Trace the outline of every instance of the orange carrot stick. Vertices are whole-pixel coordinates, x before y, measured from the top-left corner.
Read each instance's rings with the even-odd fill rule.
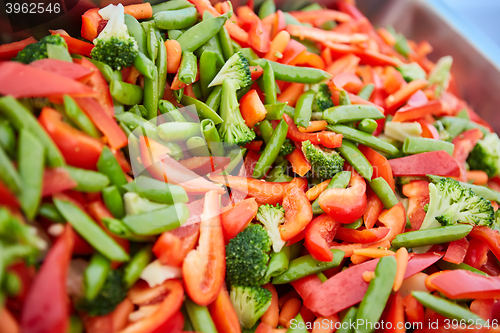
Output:
[[[272,284],[267,284],[262,287],[270,291],[272,295],[271,304],[268,309],[261,318],[261,322],[266,324],[272,327],[272,328],[276,328],[278,326],[279,320],[279,312],[278,299],[278,295],[275,288]]]
[[[365,271],[362,273],[362,277],[364,281],[368,283],[374,278],[375,278],[375,273],[372,271]]]
[[[284,305],[289,299],[294,298],[300,297],[297,292],[294,289],[282,296],[278,299],[278,303],[279,309],[282,309]]]
[[[140,19],[144,19],[151,18],[153,14],[153,12],[152,7],[150,3],[146,2],[146,3],[139,4],[135,4],[124,6],[124,10],[125,14],[128,14],[139,20]]]
[[[298,56],[295,61],[295,65],[298,65],[307,66],[319,69],[324,70],[326,66],[324,61],[321,56],[318,55],[313,53],[307,52],[305,52]]]
[[[486,172],[481,170],[471,170],[466,172],[467,180],[469,182],[473,181],[473,184],[478,185],[486,185],[488,182],[488,176]]]
[[[324,61],[326,66],[330,66],[333,62],[332,56],[331,52],[329,48],[325,48],[321,53],[321,57],[322,57]]]
[[[351,262],[355,265],[357,265],[364,262],[369,260],[372,259],[372,258],[360,255],[352,254],[350,258],[351,258]]]
[[[341,323],[337,314],[335,314],[327,317],[318,317],[314,322],[313,326],[312,333],[332,333],[336,331],[336,323]],[[329,323],[326,326],[325,323]]]
[[[397,263],[397,270],[396,275],[393,286],[393,291],[396,292],[399,290],[403,282],[407,266],[408,260],[408,253],[406,248],[402,247],[396,251],[396,255],[395,256]]]
[[[288,105],[294,107],[298,99],[303,92],[304,88],[304,84],[298,83],[291,83],[289,87],[284,90],[278,97],[277,100],[280,102],[288,102]]]
[[[360,249],[354,249],[353,252],[355,254],[364,256],[372,258],[379,258],[387,256],[392,256],[396,254],[393,251],[375,248],[364,248]]]
[[[396,41],[395,37],[385,28],[382,27],[378,29],[377,28],[377,32],[384,42],[390,46],[391,46],[395,45]]]
[[[306,197],[307,197],[309,201],[313,201],[317,199],[322,192],[325,191],[329,184],[331,180],[327,180],[313,187],[306,192]]]
[[[291,325],[290,321],[295,318],[300,311],[301,307],[301,301],[297,298],[291,298],[284,304],[281,310],[279,317],[279,325],[287,328]]]
[[[432,280],[440,275],[450,271],[451,270],[443,270],[434,273],[428,276],[425,281],[425,286],[430,292],[437,290],[437,288],[433,285]]]
[[[180,65],[182,52],[182,48],[180,44],[180,43],[175,40],[168,40],[164,42],[167,50],[167,73],[176,73]]]
[[[118,304],[114,311],[110,313],[111,318],[113,323],[113,329],[118,331],[126,327],[130,313],[134,312],[134,305],[129,298],[125,298],[125,300]]]
[[[423,88],[427,86],[428,82],[423,79],[418,79],[412,81],[406,85],[402,87],[391,95],[387,97],[385,101],[386,103],[386,110],[391,114],[404,104],[414,93]]]
[[[303,126],[298,127],[299,131],[305,133],[318,132],[326,129],[326,127],[328,124],[326,121],[322,120],[318,120],[316,121],[311,121],[308,127],[307,128],[301,127]]]
[[[341,73],[347,72],[348,73],[354,73],[356,68],[360,62],[360,58],[352,54],[348,54],[341,57],[336,60],[329,66],[325,70],[329,73],[334,77]]]
[[[264,57],[266,59],[273,61],[277,61],[282,58],[283,54],[284,51],[290,40],[290,35],[287,31],[283,30],[278,33],[272,41],[270,47],[270,49]]]

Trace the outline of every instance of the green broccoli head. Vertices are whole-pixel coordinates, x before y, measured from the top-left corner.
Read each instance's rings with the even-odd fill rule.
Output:
[[[331,97],[332,93],[328,85],[323,83],[316,85],[311,88],[312,90],[316,91],[316,93],[314,97],[312,109],[313,112],[322,112],[327,109],[334,106],[333,102]]]
[[[226,279],[231,285],[242,286],[257,286],[262,285],[268,282],[265,276],[268,268],[269,256],[271,241],[266,230],[261,225],[251,224],[230,241],[226,248]]]
[[[488,133],[483,139],[478,141],[478,142],[469,155],[467,161],[469,165],[471,170],[482,170],[486,172],[490,178],[500,174],[500,139],[496,133]]]
[[[127,290],[123,281],[123,272],[119,270],[111,270],[107,276],[104,284],[98,296],[91,301],[84,298],[76,302],[75,305],[76,309],[84,312],[91,316],[102,316],[108,314],[114,310],[118,304],[124,300],[127,294]]]
[[[494,222],[494,209],[489,201],[477,195],[472,191],[461,186],[460,183],[450,178],[442,178],[434,183],[429,184],[430,199],[429,204],[424,221],[420,229],[427,229],[441,226],[442,225],[450,225],[460,223],[485,226],[491,226]]]
[[[236,81],[240,89],[248,86],[252,83],[250,68],[248,59],[239,51],[229,58],[216,76],[212,81],[209,86],[210,87],[223,84],[224,80],[231,79]]]
[[[226,79],[222,84],[222,96],[220,110],[220,114],[223,122],[219,127],[219,132],[222,142],[226,142],[230,144],[238,145],[242,146],[256,138],[256,133],[246,125],[240,111],[236,92],[238,88],[239,84],[236,80],[230,79]]]
[[[343,169],[344,160],[335,150],[326,148],[321,148],[313,144],[308,140],[303,142],[302,143],[302,151],[308,161],[311,165],[311,170],[312,176],[321,179],[330,179],[337,173]]]
[[[95,46],[92,50],[91,55],[93,59],[106,63],[114,70],[119,70],[123,68],[131,66],[135,58],[138,54],[138,47],[137,43],[129,34],[124,18],[124,10],[123,5],[120,4],[110,8],[107,12],[109,19],[105,27],[94,41]]]
[[[295,145],[288,139],[286,139],[284,143],[279,152],[279,156],[286,156],[292,153],[295,149]]]
[[[59,35],[50,35],[43,38],[38,42],[27,45],[23,50],[21,50],[18,54],[13,60],[26,64],[30,63],[37,60],[48,58],[47,47],[48,44],[61,45],[67,48],[67,45],[64,39]]]
[[[256,217],[257,220],[262,223],[267,231],[269,237],[271,241],[274,252],[279,252],[284,247],[285,243],[281,238],[279,230],[279,226],[285,222],[285,212],[283,207],[279,203],[275,206],[268,204],[259,207]]]
[[[272,295],[270,291],[259,286],[232,286],[230,290],[230,299],[242,327],[248,329],[253,327],[258,320],[268,309],[271,303]]]

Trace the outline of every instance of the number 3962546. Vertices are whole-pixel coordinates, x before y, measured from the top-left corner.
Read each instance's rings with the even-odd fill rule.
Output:
[[[61,3],[47,3],[49,4],[41,3],[30,2],[22,3],[5,3],[6,9],[6,13],[9,14],[13,13],[16,14],[21,14],[19,13],[28,14],[59,13],[61,12]]]

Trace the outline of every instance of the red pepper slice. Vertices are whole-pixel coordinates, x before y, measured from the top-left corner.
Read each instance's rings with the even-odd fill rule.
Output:
[[[433,124],[428,121],[424,119],[417,119],[416,122],[417,122],[421,125],[422,131],[422,132],[421,136],[425,138],[429,138],[437,140],[441,139],[440,138],[440,136],[436,128]]]
[[[494,299],[500,297],[500,277],[487,277],[479,274],[464,270],[451,270],[438,275],[432,279],[432,285],[440,292],[450,299],[464,299],[468,298],[477,299]]]
[[[392,169],[393,175],[397,177],[406,176],[425,176],[428,174],[451,177],[456,177],[460,176],[460,167],[456,160],[444,151],[433,151],[389,160]]]
[[[355,171],[351,171],[351,177],[349,187],[345,189],[332,188],[325,191],[319,196],[319,203],[322,209],[329,215],[338,222],[346,224],[354,222],[364,214],[367,204],[366,193],[366,184],[363,178]]]
[[[479,269],[488,261],[488,253],[490,250],[487,244],[483,243],[481,240],[473,238],[469,242],[469,246],[465,257],[463,262],[468,265],[473,267]]]
[[[459,176],[459,181],[467,181],[466,174],[466,161],[469,154],[472,150],[478,141],[483,138],[483,133],[479,128],[475,128],[464,132],[455,138],[454,138],[452,142],[454,145],[453,157],[459,165],[460,169],[460,174],[455,176]]]
[[[283,201],[283,207],[285,211],[285,223],[280,228],[280,234],[283,241],[288,241],[301,232],[311,221],[313,217],[312,207],[304,192],[296,182],[292,181],[286,189]]]
[[[283,52],[283,56],[279,61],[280,63],[285,64],[289,64],[293,61],[302,53],[307,51],[307,48],[301,43],[293,39],[291,39]]]
[[[45,71],[52,72],[58,75],[63,76],[70,79],[76,80],[84,78],[92,74],[92,71],[87,68],[71,62],[64,61],[53,59],[46,58],[35,61],[29,64],[31,66]]]
[[[0,45],[0,61],[10,61],[12,58],[16,57],[18,53],[28,45],[37,42],[35,38],[31,36],[31,37],[15,42],[7,44]]]
[[[395,184],[391,166],[388,161],[385,157],[374,150],[365,146],[361,145],[358,147],[363,154],[367,159],[373,167],[373,174],[372,179],[379,177],[384,178],[390,186],[393,191],[395,191]]]
[[[228,292],[225,286],[223,286],[220,291],[220,292],[215,301],[208,306],[211,316],[217,329],[217,332],[222,333],[237,333],[241,332],[239,321],[235,310],[230,300]]]
[[[299,131],[298,128],[291,117],[284,113],[283,118],[286,122],[288,126],[288,130],[287,137],[288,138],[296,142],[300,142],[308,140],[312,143],[318,145],[320,144],[326,147],[331,148],[337,148],[341,146],[342,142],[342,135],[327,131],[324,131],[316,133],[304,133]]]
[[[194,171],[199,174],[204,175],[222,169],[231,162],[231,159],[227,157],[211,156],[206,157],[194,157],[179,161],[179,163],[188,169]]]
[[[428,115],[437,115],[441,113],[442,108],[442,104],[440,100],[435,100],[429,102],[426,104],[420,106],[410,107],[404,107],[398,110],[395,114],[392,121],[398,122],[413,121],[422,118],[426,117]]]
[[[392,242],[396,236],[404,231],[406,223],[406,215],[404,207],[402,203],[398,203],[398,204],[394,206],[390,209],[383,212],[379,217],[379,221],[384,225],[390,229],[389,233],[382,239],[387,241]]]
[[[93,138],[63,122],[63,117],[60,113],[53,109],[45,106],[42,110],[38,120],[58,147],[68,164],[85,169],[95,170],[97,162],[103,148],[103,143],[99,140]]]
[[[241,6],[237,8],[237,13],[238,17],[244,24],[249,25],[248,34],[248,41],[250,46],[256,51],[261,53],[265,53],[269,51],[270,45],[270,39],[269,35],[265,30],[263,25],[259,17],[247,6]]]
[[[42,197],[48,196],[68,190],[72,189],[78,185],[70,176],[67,170],[63,168],[55,168],[51,169],[47,167],[44,171],[43,178]]]
[[[485,320],[490,320],[490,323],[494,319],[500,318],[500,303],[498,300],[490,299],[482,300],[484,299],[478,299],[473,301],[470,305],[470,311],[474,313],[479,316]]]
[[[291,282],[291,284],[297,292],[302,299],[304,300],[315,290],[320,287],[322,283],[320,279],[314,274],[307,276],[298,280]]]
[[[187,254],[195,247],[199,237],[199,224],[192,224],[190,225],[181,227],[169,232],[164,232],[157,240],[152,249],[152,251],[162,264],[167,265],[180,267]]]
[[[398,290],[397,294],[392,294],[386,306],[387,315],[385,321],[388,325],[382,332],[390,332],[405,333],[406,331],[404,324],[405,324],[405,315],[404,311],[403,298]]]
[[[19,202],[15,195],[11,192],[9,188],[1,182],[0,183],[0,204],[5,205],[12,208],[13,209],[17,209],[20,207]]]
[[[224,235],[225,243],[229,243],[229,240],[233,238],[240,232],[248,226],[257,213],[259,207],[255,199],[256,198],[248,198],[238,203],[233,207],[226,210],[221,214],[221,221]]]
[[[225,276],[225,250],[224,239],[220,217],[219,200],[219,195],[214,190],[206,193],[203,213],[201,219],[199,245],[195,250],[190,251],[183,262],[182,271],[184,281],[188,295],[194,302],[200,305],[207,305],[215,301],[223,285]]]
[[[410,294],[403,298],[403,304],[406,318],[408,322],[413,323],[422,323],[424,320],[424,310],[423,305],[416,300],[411,294]]]
[[[340,223],[335,220],[326,214],[322,214],[313,220],[307,225],[304,244],[309,253],[311,254],[314,259],[327,262],[333,260],[333,254],[330,250],[330,246],[339,228]]]
[[[426,213],[424,209],[425,205],[429,203],[429,191],[428,187],[429,183],[426,181],[419,180],[417,181],[413,181],[408,184],[403,185],[402,190],[404,195],[408,197],[409,199],[407,214],[411,222],[412,230],[419,230],[421,225],[425,218]]]
[[[364,226],[368,229],[374,228],[373,227],[377,221],[380,214],[383,210],[384,207],[381,201],[371,188],[367,188],[367,206],[365,211],[363,215]]]
[[[297,148],[291,153],[285,157],[290,163],[292,167],[293,172],[297,174],[302,177],[303,177],[311,170],[311,166],[309,162],[305,157],[303,153],[299,147],[300,145],[296,144]]]
[[[445,255],[443,258],[443,260],[456,264],[459,264],[463,262],[468,250],[469,243],[465,237],[461,239],[456,241],[451,242],[449,245]]]
[[[378,241],[382,239],[389,233],[390,229],[385,227],[380,227],[378,228],[359,230],[344,228],[339,228],[335,236],[336,239],[342,240],[355,243],[373,243]]]
[[[99,26],[103,18],[98,14],[99,8],[93,8],[88,10],[82,15],[82,19],[81,36],[89,41],[93,41],[97,37],[98,33]]]
[[[500,259],[500,234],[496,231],[493,230],[488,227],[482,226],[475,226],[469,235],[473,238],[477,239],[485,243],[494,254],[497,259]]]
[[[68,47],[68,50],[70,53],[77,54],[89,57],[91,56],[91,52],[94,46],[93,44],[77,39],[72,37],[65,31],[61,29],[56,30],[49,30],[52,35],[59,34],[65,41]]]
[[[68,269],[73,247],[73,232],[70,224],[66,224],[64,231],[59,237],[48,253],[27,295],[25,304],[22,311],[21,318],[21,331],[26,332],[43,332],[66,333],[69,321],[69,317],[68,296],[66,288],[66,281]]]

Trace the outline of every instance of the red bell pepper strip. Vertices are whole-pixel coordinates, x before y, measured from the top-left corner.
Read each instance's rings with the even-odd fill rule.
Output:
[[[121,333],[134,333],[155,332],[163,326],[163,324],[174,318],[174,317],[179,310],[183,302],[184,296],[184,291],[181,282],[178,280],[173,279],[165,281],[162,285],[162,290],[165,290],[166,296],[161,302],[157,310],[151,315],[131,324],[124,329],[119,332]]]
[[[378,219],[379,216],[383,210],[384,207],[381,201],[371,188],[367,188],[367,204],[366,209],[363,215],[363,219],[365,227],[369,229],[373,228]]]
[[[293,25],[288,25],[287,30],[291,36],[297,37],[301,39],[308,39],[313,41],[322,43],[327,41],[337,43],[360,43],[366,41],[369,37],[365,34],[354,33],[350,34],[344,34],[333,31],[329,31],[312,27],[301,26]]]
[[[0,45],[0,61],[10,61],[12,58],[16,57],[18,53],[28,45],[37,42],[35,38],[31,36],[31,37],[15,42],[7,44]]]
[[[179,161],[179,163],[188,169],[194,171],[199,174],[204,175],[215,171],[221,169],[223,169],[226,165],[230,163],[231,159],[227,157],[211,156],[205,157],[194,157]]]
[[[465,257],[463,262],[468,265],[473,267],[479,269],[487,262],[488,258],[488,253],[490,250],[487,244],[478,239],[473,238],[469,242],[469,246]]]
[[[437,140],[441,139],[439,133],[434,125],[427,120],[425,119],[417,119],[416,122],[417,122],[421,125],[422,131],[422,132],[421,136],[425,138],[429,138]]]
[[[283,199],[283,207],[285,211],[285,223],[280,226],[280,235],[283,241],[288,241],[305,229],[306,227],[311,221],[313,217],[312,207],[304,192],[295,181],[291,181],[286,190]]]
[[[496,258],[500,260],[500,234],[496,231],[493,230],[488,227],[482,226],[475,226],[469,235],[473,238],[477,239],[485,243],[494,254]]]
[[[333,83],[336,87],[340,89],[344,89],[349,92],[356,94],[362,89],[365,83],[356,75],[353,73],[340,73],[333,78]]]
[[[181,186],[189,193],[204,193],[208,191],[213,190],[221,194],[225,193],[224,189],[210,182],[183,166],[168,155],[169,149],[155,141],[146,137],[139,137],[140,145],[141,157],[144,166],[156,179]]]
[[[307,51],[307,49],[304,45],[299,42],[295,40],[291,39],[283,52],[283,56],[279,61],[280,63],[285,64],[289,64],[293,61],[302,53]]]
[[[271,33],[271,38],[273,39],[275,38],[277,34],[286,28],[286,19],[284,14],[281,10],[277,10],[273,22]]]
[[[162,264],[172,266],[181,267],[184,260],[187,255],[197,244],[199,236],[199,224],[192,224],[187,226],[184,225],[181,227],[169,232],[165,232],[158,238],[153,247],[152,251]]]
[[[357,20],[362,19],[366,19],[366,17],[361,13],[357,7],[348,2],[342,1],[337,4],[338,8],[340,11],[349,15],[354,19]]]
[[[468,298],[477,299],[494,299],[500,297],[500,277],[487,277],[479,274],[464,270],[451,270],[438,275],[432,279],[432,285],[440,292],[450,299],[464,299]]]
[[[307,299],[308,296],[318,288],[320,288],[320,287],[322,283],[320,279],[314,274],[313,274],[292,282],[291,283],[294,288],[303,300]]]
[[[355,243],[373,243],[378,241],[382,239],[389,233],[390,229],[385,227],[375,228],[369,229],[359,230],[343,228],[339,228],[335,236],[336,239],[342,240]]]
[[[265,31],[264,26],[261,21],[259,17],[247,6],[239,6],[237,9],[237,13],[238,17],[244,24],[249,25],[248,34],[248,42],[251,47],[256,51],[260,53],[265,53],[269,51],[270,45],[270,38],[269,34]]]
[[[63,76],[70,79],[77,80],[84,78],[92,74],[92,71],[89,69],[74,63],[59,60],[55,59],[46,58],[35,61],[29,64],[29,65],[42,70],[52,72],[58,75]]]
[[[392,207],[392,208],[381,213],[379,217],[379,221],[384,225],[390,229],[389,233],[382,239],[392,242],[396,236],[404,231],[406,223],[406,215],[404,207],[401,202],[396,205]]]
[[[398,90],[386,98],[385,103],[386,101],[386,108],[388,113],[392,114],[400,107],[416,92],[421,89],[422,89],[428,85],[427,81],[423,79],[418,79],[412,81],[406,85],[403,86]]]
[[[251,78],[254,81],[261,77],[264,71],[261,66],[250,66]]]
[[[151,332],[153,333],[177,333],[182,331],[185,322],[184,317],[181,311],[178,311],[173,315],[166,321],[157,328],[156,329]]]
[[[475,299],[470,305],[470,311],[474,313],[482,318],[487,321],[490,320],[490,323],[494,319],[500,318],[500,301],[493,299]]]
[[[238,203],[233,207],[226,210],[221,214],[221,220],[225,243],[229,243],[229,240],[233,238],[240,232],[248,226],[257,213],[259,207],[255,199],[256,198],[248,198]]]
[[[190,213],[189,216],[188,220],[182,225],[184,226],[189,226],[187,225],[197,224],[201,222],[201,215],[203,211],[204,203],[204,199],[200,199],[191,202],[187,204],[187,207]]]
[[[260,158],[259,154],[251,150],[249,150],[246,155],[242,166],[241,166],[237,176],[240,177],[252,177],[255,166]],[[231,202],[233,205],[243,200],[247,197],[247,191],[239,191],[233,188],[232,188],[230,196]]]
[[[404,333],[406,332],[405,325],[405,315],[404,311],[403,298],[399,291],[391,296],[386,307],[387,315],[385,319],[387,325],[383,332],[393,332]]]
[[[421,106],[411,107],[404,107],[397,111],[394,116],[392,121],[398,122],[413,121],[424,117],[428,115],[437,115],[441,113],[442,108],[442,104],[440,100],[435,100]]]
[[[366,193],[366,184],[363,178],[355,171],[351,171],[351,178],[348,188],[344,189],[333,188],[325,190],[319,197],[319,204],[322,209],[335,220],[341,223],[346,224],[352,223],[361,217],[364,213],[367,205]]]
[[[483,133],[479,128],[475,128],[464,132],[454,138],[452,142],[454,145],[453,157],[457,162],[460,168],[459,181],[466,181],[466,161],[469,154],[472,150],[478,141],[483,138]]]
[[[59,34],[65,41],[68,47],[69,53],[82,55],[87,57],[91,57],[91,52],[94,47],[94,45],[90,43],[74,38],[70,36],[62,28],[57,30],[49,30],[52,35]]]
[[[469,243],[465,237],[461,239],[456,241],[451,242],[449,245],[445,255],[443,258],[443,260],[456,264],[459,264],[463,262],[468,250]]]
[[[239,321],[235,310],[230,300],[228,292],[225,286],[223,286],[214,302],[209,305],[208,306],[211,316],[217,329],[217,332],[222,333],[237,333],[241,332]]]
[[[293,11],[289,13],[299,21],[303,23],[305,22],[309,23],[314,24],[319,17],[323,18],[326,20],[333,20],[339,22],[347,22],[352,20],[349,15],[336,10],[328,9],[321,9],[323,10],[303,11]]]
[[[424,310],[423,305],[416,300],[410,293],[409,295],[405,296],[403,300],[403,304],[404,308],[405,316],[408,322],[413,323],[422,323],[424,320]]]
[[[43,332],[66,333],[69,320],[68,296],[66,288],[66,280],[73,247],[72,229],[70,224],[66,224],[64,231],[59,237],[48,253],[27,295],[25,304],[22,311],[21,318],[21,331],[26,332]]]
[[[103,18],[98,14],[99,8],[93,8],[86,11],[82,16],[82,21],[81,36],[89,41],[93,41],[97,37],[98,33],[99,26]]]
[[[417,180],[418,181],[413,181],[408,184],[403,185],[402,190],[404,195],[407,196],[409,200],[407,214],[411,222],[412,230],[419,230],[421,225],[423,222],[426,213],[424,209],[425,205],[429,203],[429,191],[428,187],[429,183],[427,181]]]
[[[373,167],[373,174],[372,179],[379,177],[384,178],[390,186],[393,191],[395,191],[395,186],[394,177],[392,171],[391,166],[388,161],[385,157],[374,150],[365,146],[361,145],[358,147],[363,154],[367,159]]]
[[[329,148],[337,148],[341,146],[342,142],[342,135],[331,132],[324,131],[315,133],[304,133],[299,131],[292,118],[288,115],[284,113],[283,118],[286,122],[288,126],[287,138],[288,138],[296,142],[300,142],[308,140],[312,143],[317,145],[321,144]]]
[[[0,183],[0,204],[5,205],[13,209],[17,209],[20,207],[19,202],[16,196],[12,193],[11,192],[9,188],[1,182]]]
[[[5,95],[11,95],[16,98],[31,97],[40,97],[61,96],[65,94],[73,96],[95,96],[96,94],[93,90],[81,83],[63,76],[51,72],[45,71],[35,67],[16,62],[2,62],[0,65],[0,94]]]
[[[291,153],[285,157],[290,163],[292,167],[293,172],[297,174],[302,177],[303,177],[311,170],[311,166],[309,162],[305,157],[303,153],[300,148],[297,148]]]
[[[182,270],[183,277],[186,290],[190,298],[196,303],[200,305],[207,305],[215,301],[219,294],[224,282],[225,274],[225,250],[224,239],[220,217],[219,200],[219,195],[214,190],[206,193],[203,213],[201,219],[199,244],[197,248],[189,252],[183,263]]]
[[[42,190],[42,197],[49,196],[61,192],[72,189],[78,185],[70,176],[67,170],[63,168],[46,168],[43,175]]]
[[[389,160],[392,169],[393,175],[397,177],[406,176],[425,176],[428,174],[451,177],[458,177],[460,174],[460,167],[456,160],[444,151],[433,151]]]
[[[254,153],[259,153],[263,143],[263,141],[259,140],[254,140],[250,142],[246,144],[245,143],[245,148]]]
[[[97,162],[103,148],[103,143],[99,140],[93,138],[63,122],[63,116],[58,112],[52,108],[44,107],[42,110],[38,120],[42,126],[47,132],[61,152],[65,159],[66,163],[81,168],[95,170]]]
[[[313,258],[320,261],[329,262],[333,260],[333,254],[330,250],[330,246],[340,225],[341,224],[326,214],[322,214],[313,220],[307,225],[304,245]]]

